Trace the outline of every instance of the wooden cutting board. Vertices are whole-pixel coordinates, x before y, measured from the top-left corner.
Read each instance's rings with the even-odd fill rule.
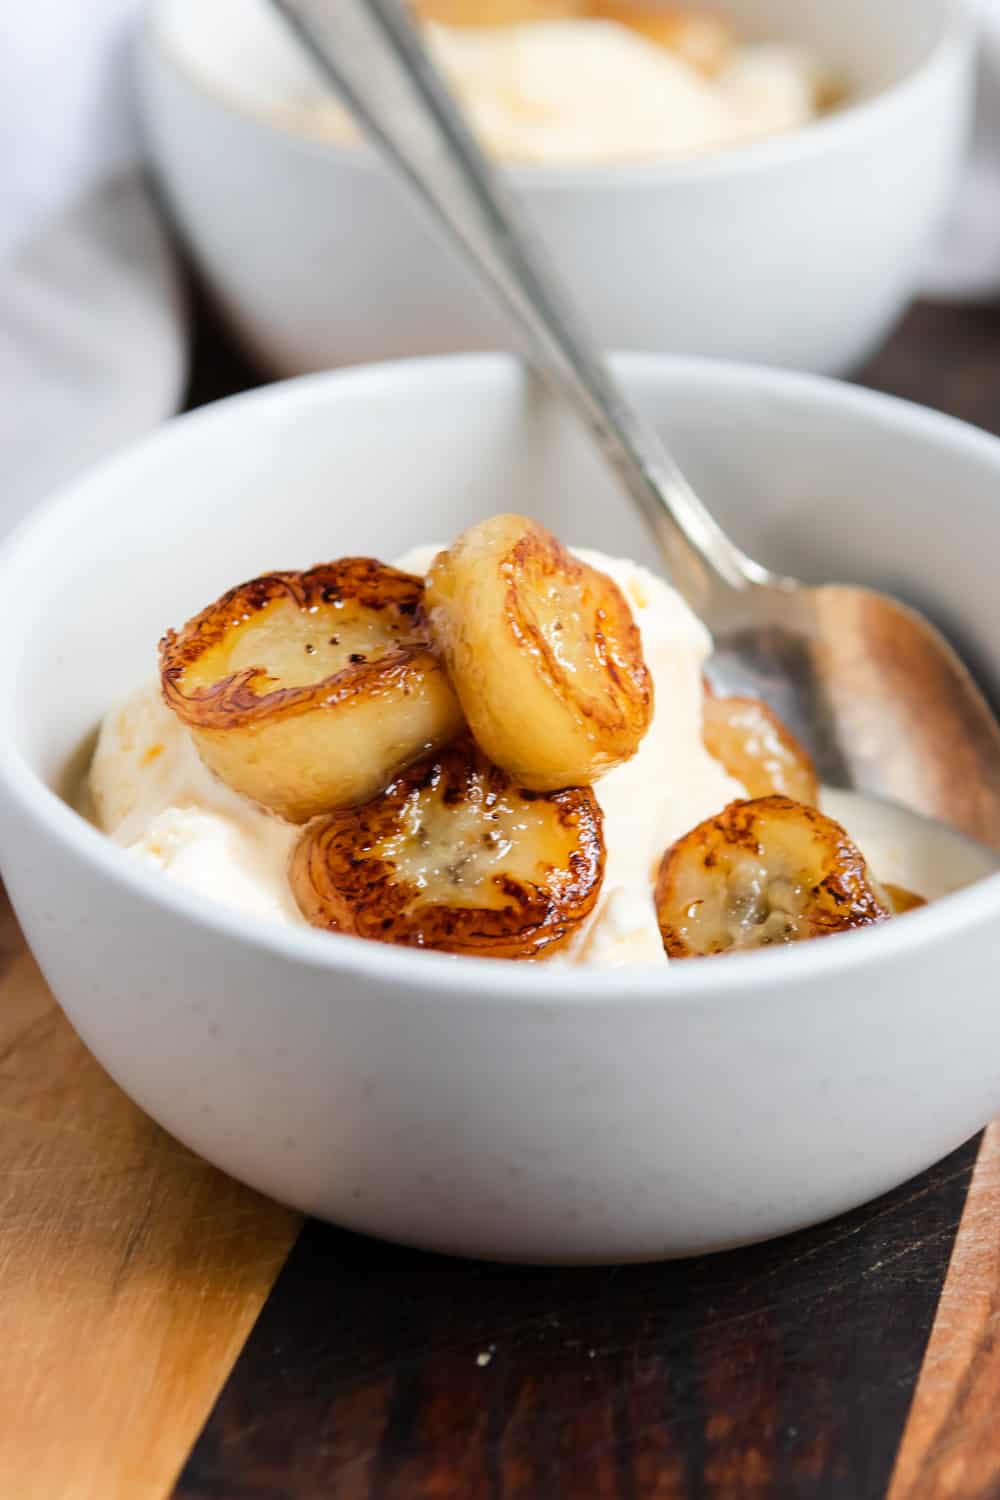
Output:
[[[158,1500],[167,1493],[298,1231],[298,1217],[233,1182],[186,1151],[133,1106],[92,1058],[56,1005],[27,949],[0,887],[0,1497],[11,1500]]]
[[[984,1136],[894,1472],[887,1500],[996,1500],[1000,1493],[1000,1121],[991,1124]]]

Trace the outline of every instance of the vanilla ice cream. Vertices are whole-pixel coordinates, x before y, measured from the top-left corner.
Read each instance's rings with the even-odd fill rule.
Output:
[[[816,59],[801,48],[775,43],[737,47],[716,76],[708,77],[680,55],[613,20],[560,20],[497,27],[453,28],[430,24],[424,29],[429,48],[489,153],[505,161],[556,165],[673,157],[797,128],[816,117],[824,85]],[[352,119],[317,82],[279,112],[291,125],[346,142],[358,138]]]
[[[608,573],[625,593],[642,637],[644,655],[654,683],[656,713],[636,756],[604,777],[594,788],[604,814],[606,872],[598,904],[565,951],[550,961],[593,965],[666,964],[652,897],[655,868],[665,848],[681,834],[745,793],[704,749],[701,737],[702,666],[712,646],[708,633],[673,589],[640,565],[582,551],[581,558]],[[183,886],[249,914],[287,923],[305,924],[290,891],[286,870],[298,829],[225,787],[203,764],[187,729],[163,703],[155,681],[105,717],[90,772],[90,790],[96,822],[136,859],[157,868]],[[424,547],[408,554],[398,564],[408,571],[424,574],[438,547]]]
[[[140,689],[103,721],[89,776],[90,803],[95,822],[134,858],[161,871],[186,888],[246,913],[288,923],[303,923],[285,874],[298,829],[227,788],[203,763],[189,733],[163,701],[157,679]]]

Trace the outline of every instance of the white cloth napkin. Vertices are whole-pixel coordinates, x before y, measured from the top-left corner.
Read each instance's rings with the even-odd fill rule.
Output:
[[[978,0],[979,40],[976,112],[972,137],[965,167],[941,234],[927,261],[922,288],[926,296],[958,300],[980,300],[1000,293],[1000,0]]]
[[[0,54],[0,392],[1,536],[37,501],[85,466],[120,447],[169,415],[181,400],[186,368],[186,330],[173,252],[140,168],[140,151],[132,107],[130,50],[138,0],[33,0],[7,14]]]
[[[143,177],[130,90],[130,42],[141,0],[34,0],[11,11],[0,51],[0,392],[0,457],[4,479],[0,497],[0,536],[30,507],[78,470],[150,428],[176,409],[183,390],[187,336],[172,251]],[[978,121],[970,157],[950,219],[926,269],[925,289],[929,295],[976,299],[1000,290],[1000,0],[984,0]]]

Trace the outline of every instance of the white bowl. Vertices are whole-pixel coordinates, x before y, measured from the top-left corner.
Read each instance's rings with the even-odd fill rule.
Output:
[[[996,994],[1000,877],[990,877],[886,927],[760,955],[634,972],[584,972],[426,954],[253,921],[199,901],[137,865],[59,800],[69,764],[105,709],[150,676],[157,636],[235,581],[276,566],[297,567],[346,552],[391,556],[422,539],[446,539],[471,520],[515,505],[537,514],[570,541],[653,561],[645,536],[567,416],[528,385],[514,361],[497,354],[374,367],[277,386],[183,418],[77,484],[25,524],[0,553],[0,852],[14,907],[55,994],[95,1055],[138,1102],[189,1146],[266,1193],[352,1228],[447,1251],[528,1260],[621,1260],[683,1254],[767,1237],[842,1211],[904,1180],[967,1138],[1000,1107],[1000,1009]],[[766,563],[790,571],[887,582],[936,609],[997,686],[1000,654],[1000,443],[973,429],[887,398],[797,375],[631,355],[618,368],[736,538]]]
[[[971,75],[969,27],[950,0],[712,0],[746,34],[808,43],[851,83],[856,102],[805,130],[684,161],[655,165],[513,169],[510,178],[605,347],[723,356],[837,374],[854,366],[879,342],[913,290],[920,258],[941,211],[964,138]],[[368,150],[310,139],[276,122],[271,110],[301,89],[306,65],[271,13],[244,0],[156,0],[143,41],[141,87],[150,150],[176,219],[209,283],[244,341],[264,365],[283,375],[403,355],[508,347],[510,335],[469,273]]]

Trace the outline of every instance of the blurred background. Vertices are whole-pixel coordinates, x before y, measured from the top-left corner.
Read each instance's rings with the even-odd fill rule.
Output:
[[[1000,0],[974,7],[938,0],[729,0],[685,6],[614,0],[417,0],[414,17],[490,152],[511,179],[606,346],[672,350],[780,364],[849,377],[876,352],[913,297],[988,306],[1000,285]],[[41,0],[8,16],[0,65],[0,330],[1,533],[66,478],[177,411],[186,403],[193,338],[225,337],[259,380],[363,360],[505,344],[505,333],[471,279],[390,180],[263,0],[89,0]]]

